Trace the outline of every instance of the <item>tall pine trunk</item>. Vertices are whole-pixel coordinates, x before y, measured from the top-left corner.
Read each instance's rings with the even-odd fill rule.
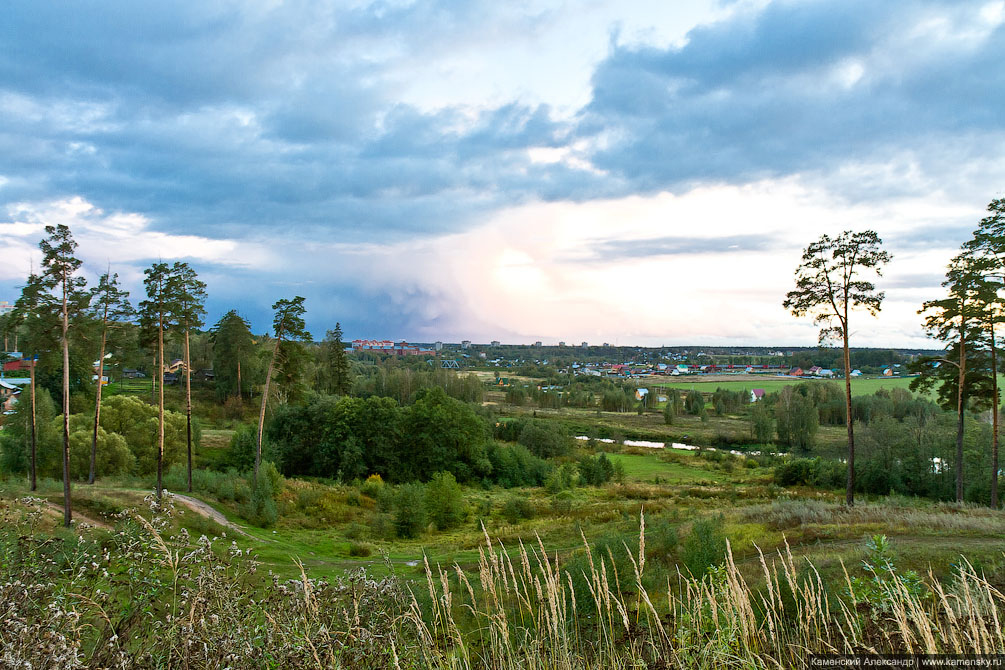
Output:
[[[281,338],[277,337],[273,353],[268,370],[263,391],[260,413],[254,469],[254,474],[257,481],[261,458],[264,424],[269,388],[280,346]]]
[[[37,466],[37,437],[36,404],[36,361],[34,355],[30,363],[30,420],[31,424],[30,429],[30,491],[36,491],[37,487],[36,464]]]
[[[69,460],[69,371],[67,281],[64,276],[62,283],[63,292],[62,301],[62,339],[63,375],[63,479],[64,504],[64,525],[69,528],[72,520]]]
[[[242,388],[241,383],[241,363],[239,359],[237,361],[237,396],[240,402],[243,402]]]
[[[96,450],[100,417],[101,402],[103,386],[103,377],[104,359],[106,344],[107,326],[103,326],[99,356],[98,361],[98,382],[96,392],[95,409],[90,460],[90,465],[88,481],[89,484],[94,484],[96,477]]]
[[[993,414],[992,456],[991,489],[991,505],[993,509],[998,509],[998,482],[999,460],[999,401],[997,377],[996,343],[994,329],[994,320],[991,321],[990,328],[991,352],[992,382],[993,398],[992,410]]]
[[[843,327],[843,355],[845,371],[845,393],[847,437],[848,442],[847,463],[848,467],[846,485],[846,505],[854,506],[855,470],[855,453],[851,385],[851,373],[847,315]]]
[[[961,323],[960,351],[958,387],[958,397],[957,408],[958,414],[956,444],[956,502],[963,502],[963,466],[964,409],[965,357],[966,342],[965,337],[965,324]]]
[[[156,352],[152,358],[152,366],[151,364],[152,371],[151,376],[152,380],[151,393],[151,402],[156,402],[157,376],[156,372],[157,362],[157,357]]]
[[[184,361],[186,380],[186,408],[187,430],[187,448],[188,464],[187,468],[188,488],[188,492],[193,492],[192,479],[192,410],[190,356],[189,329],[186,323],[185,334],[185,361]]]
[[[157,489],[156,494],[158,501],[162,498],[162,481],[165,431],[164,428],[164,384],[163,380],[164,358],[163,314],[160,313],[158,323],[158,361],[159,365],[157,370],[156,377],[160,377],[159,391],[158,422],[158,446],[157,469]]]

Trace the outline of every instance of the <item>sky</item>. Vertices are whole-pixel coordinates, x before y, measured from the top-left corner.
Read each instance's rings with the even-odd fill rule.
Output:
[[[42,1],[7,5],[0,33],[0,300],[14,301],[33,263],[46,225],[69,224],[92,283],[109,265],[140,300],[143,270],[156,260],[189,262],[208,285],[208,322],[236,307],[259,333],[268,330],[274,300],[304,295],[309,327],[318,339],[338,321],[348,337],[418,341],[609,342],[624,345],[814,345],[818,328],[781,307],[804,247],[824,233],[876,229],[893,258],[876,284],[886,295],[879,318],[855,314],[851,324],[853,346],[930,347],[917,312],[923,301],[941,296],[945,267],[1005,185],[1005,0],[876,2],[872,0],[513,1],[461,0],[400,1],[210,0],[158,4],[88,0],[66,3]]]

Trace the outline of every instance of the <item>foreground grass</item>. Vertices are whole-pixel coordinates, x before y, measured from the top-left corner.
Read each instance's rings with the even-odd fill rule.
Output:
[[[822,571],[794,549],[744,552],[742,536],[725,548],[721,563],[697,575],[669,567],[659,519],[639,514],[634,537],[624,536],[621,546],[580,538],[575,552],[564,560],[540,542],[506,544],[484,531],[470,569],[423,560],[421,579],[411,583],[393,575],[375,579],[358,570],[319,580],[294,556],[295,578],[264,575],[256,556],[238,543],[191,536],[168,496],[163,506],[144,499],[140,511],[120,515],[113,530],[79,528],[70,532],[53,527],[37,500],[0,501],[0,603],[6,618],[0,633],[0,664],[19,667],[444,668],[538,669],[796,667],[811,653],[994,653],[1005,649],[1005,600],[995,574],[960,558],[942,577],[932,571],[910,572],[882,536],[865,548],[869,571],[855,566],[853,544],[841,548],[837,570]],[[908,529],[925,522],[945,534],[1002,534],[1001,514],[974,509],[897,503],[847,509],[825,502],[778,501],[743,511],[755,519],[760,540],[806,525],[821,527],[878,523]]]

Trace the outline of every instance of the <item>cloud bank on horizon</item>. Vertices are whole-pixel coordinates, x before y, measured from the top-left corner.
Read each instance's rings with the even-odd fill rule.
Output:
[[[262,2],[16,4],[8,7],[0,36],[0,300],[16,297],[46,223],[70,223],[92,275],[109,263],[139,292],[142,269],[155,259],[188,259],[209,284],[211,320],[235,306],[264,332],[273,300],[296,294],[308,297],[309,325],[318,335],[339,320],[349,336],[456,341],[605,341],[636,344],[813,344],[816,329],[780,308],[803,247],[822,233],[873,227],[895,257],[879,286],[888,294],[881,318],[858,320],[857,345],[926,346],[916,309],[939,292],[943,268],[1005,184],[1005,1],[876,3],[859,0],[701,2],[697,3],[585,2],[499,3],[449,0],[322,3]]]

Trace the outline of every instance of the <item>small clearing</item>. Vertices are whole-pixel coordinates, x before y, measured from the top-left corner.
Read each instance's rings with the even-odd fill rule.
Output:
[[[72,521],[78,523],[84,523],[96,527],[104,529],[112,529],[108,523],[93,518],[83,514],[76,510],[72,510]],[[62,518],[64,513],[63,505],[46,500],[45,505],[46,510]]]
[[[253,539],[259,539],[245,531],[244,529],[228,520],[224,515],[203,501],[191,497],[176,493],[170,494],[179,502],[194,512],[212,520],[225,528],[230,529],[246,537]]]

